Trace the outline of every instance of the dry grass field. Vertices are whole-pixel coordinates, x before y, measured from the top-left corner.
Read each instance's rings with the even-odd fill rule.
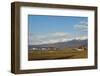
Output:
[[[29,50],[28,56],[28,60],[47,60],[60,59],[73,59],[86,58],[88,57],[87,52],[87,50],[82,51],[78,51],[75,49],[70,48],[66,48],[61,50],[55,50],[57,51],[53,50],[48,50],[50,51],[42,50],[43,51],[37,50],[33,50],[35,51]]]

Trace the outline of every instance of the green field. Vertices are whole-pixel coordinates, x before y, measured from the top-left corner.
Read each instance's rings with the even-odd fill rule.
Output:
[[[66,49],[58,50],[51,50],[47,51],[45,50],[39,51],[41,50],[36,50],[32,51],[34,50],[29,50],[28,56],[28,60],[46,60],[59,59],[74,59],[85,58],[89,57],[87,55],[87,50],[82,51],[78,51],[74,49],[70,48],[64,48]]]

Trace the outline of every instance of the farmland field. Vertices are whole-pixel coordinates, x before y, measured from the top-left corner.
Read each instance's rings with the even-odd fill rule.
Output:
[[[44,50],[36,50],[32,51],[34,50],[29,50],[28,56],[28,60],[46,60],[59,59],[76,59],[83,58],[87,58],[88,57],[87,53],[88,55],[87,50],[81,51],[75,50],[77,49],[69,48],[65,48],[63,49],[59,50],[61,49],[57,50],[48,50],[50,51]]]

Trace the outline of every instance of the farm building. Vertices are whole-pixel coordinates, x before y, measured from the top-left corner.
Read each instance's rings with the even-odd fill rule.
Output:
[[[83,46],[81,46],[75,49],[78,51],[83,51],[87,50],[87,48]]]

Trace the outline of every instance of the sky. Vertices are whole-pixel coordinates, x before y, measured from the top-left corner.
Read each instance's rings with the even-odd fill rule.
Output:
[[[29,45],[33,45],[46,44],[59,42],[63,42],[75,39],[87,39],[88,31],[88,17],[83,17],[67,16],[51,16],[47,15],[49,16],[43,15],[29,15],[28,18],[28,43]]]

